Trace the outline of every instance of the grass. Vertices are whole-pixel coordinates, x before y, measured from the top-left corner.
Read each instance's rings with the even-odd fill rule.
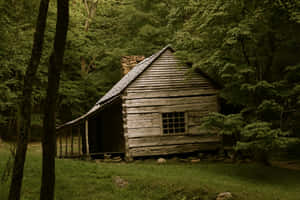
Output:
[[[127,200],[144,199],[158,200],[178,199],[205,200],[215,199],[216,193],[228,191],[234,195],[235,199],[248,200],[299,200],[300,194],[300,171],[296,171],[269,167],[257,164],[231,164],[203,162],[195,164],[190,164],[174,162],[168,162],[167,164],[159,165],[152,161],[128,163],[98,163],[89,161],[69,160],[60,160],[58,159],[56,163],[56,200],[111,200],[118,199]],[[22,200],[33,200],[38,199],[39,195],[41,171],[41,154],[39,145],[33,145],[29,149],[26,163],[22,194]],[[0,175],[2,175],[6,161],[9,157],[9,153],[7,145],[0,144]],[[8,191],[9,184],[7,183],[0,183],[0,199],[6,199]],[[114,179],[118,176],[130,183],[127,187],[121,188],[116,185]]]

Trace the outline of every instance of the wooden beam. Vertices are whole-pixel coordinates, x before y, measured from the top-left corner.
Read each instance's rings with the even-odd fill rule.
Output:
[[[62,135],[60,132],[59,138],[59,142],[60,146],[59,144],[60,148],[60,156],[58,157],[62,158],[62,148],[63,150],[62,143]]]
[[[81,155],[81,137],[80,130],[80,126],[79,124],[77,131],[78,129],[78,154]]]
[[[68,132],[66,128],[66,133],[65,140],[66,138],[65,145],[65,157],[69,156],[68,155]]]
[[[123,126],[123,132],[125,144],[125,157],[126,161],[132,161],[132,159],[129,149],[128,139],[127,132],[128,131],[127,124],[127,112],[126,107],[122,106],[122,110]],[[122,98],[122,104],[126,104],[126,99],[123,98],[127,95],[126,94],[125,92]]]
[[[88,134],[88,120],[86,120],[85,123],[85,134],[86,148],[86,155],[89,155],[89,149]]]
[[[74,140],[73,135],[72,127],[70,127],[71,141],[71,154],[72,156],[74,152],[73,145]]]
[[[203,143],[189,144],[173,145],[153,146],[147,147],[131,148],[130,151],[131,156],[135,157],[142,156],[164,155],[170,154],[185,153],[191,152],[200,151],[216,150],[221,147],[221,146],[220,142],[211,142],[207,143]]]

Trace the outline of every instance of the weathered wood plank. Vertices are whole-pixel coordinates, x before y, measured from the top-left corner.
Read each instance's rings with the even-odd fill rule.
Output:
[[[185,87],[177,87],[171,88],[173,87],[156,88],[146,88],[143,90],[142,88],[136,89],[128,89],[127,92],[130,93],[143,93],[158,92],[163,92],[167,93],[168,92],[172,93],[173,92],[177,92],[177,96],[178,96],[182,95],[180,94],[181,90],[182,92],[193,89],[195,87],[189,87],[183,86]],[[212,88],[205,87],[201,87],[201,89],[205,90],[209,90]],[[204,94],[202,95],[209,94],[204,91],[202,94]]]
[[[175,84],[188,85],[193,84],[206,85],[210,85],[210,84],[203,80],[195,79],[190,80],[182,79],[178,79],[163,78],[159,79],[153,80],[149,79],[144,79],[140,81],[135,82],[131,84],[132,87],[143,86],[146,84],[154,84],[169,85],[171,83]]]
[[[161,146],[148,147],[134,148],[130,149],[131,154],[133,157],[144,156],[163,155],[180,153],[184,153],[197,151],[206,150],[215,150],[221,147],[219,143],[200,143],[198,144],[190,144]]]
[[[150,119],[150,120],[139,119],[135,120],[128,120],[128,122],[126,126],[124,127],[129,128],[145,128],[156,127],[160,125],[160,118],[158,115],[158,117]]]
[[[201,143],[214,142],[219,142],[221,141],[219,136],[202,136],[196,135],[198,136],[186,135],[174,135],[176,136],[171,135],[165,136],[166,135],[162,136],[148,137],[134,138],[128,139],[129,146],[130,148],[143,147],[155,146],[170,145],[189,144]]]
[[[189,89],[196,88],[192,86],[190,87],[185,86],[179,87],[165,86],[167,87],[160,87],[144,88],[143,87],[137,88],[133,88],[135,89],[129,88],[128,87],[127,92],[132,93],[136,93],[143,92],[141,93],[150,92],[158,92],[156,91],[164,92],[168,92],[177,91],[177,94],[180,95],[180,91],[191,90]],[[209,87],[202,87],[204,86],[200,87],[204,90],[207,90],[212,89],[208,86]]]
[[[124,95],[124,99],[130,99],[145,98],[149,98],[174,97],[189,96],[205,94],[217,94],[217,91],[214,89],[186,89],[188,90],[183,90],[179,92],[177,91],[179,90],[169,91],[153,91],[145,93],[146,92],[136,91],[128,91],[127,89],[127,93],[125,97]]]
[[[137,89],[143,89],[147,90],[150,89],[154,89],[169,88],[167,89],[174,88],[213,88],[207,83],[192,82],[188,82],[180,81],[182,82],[177,82],[167,81],[169,82],[161,83],[158,82],[154,83],[143,83],[132,85],[131,86],[129,89],[130,90]]]
[[[128,138],[137,137],[150,136],[161,135],[161,130],[160,126],[155,126],[157,127],[140,128],[127,128],[127,131],[126,136],[128,136]]]
[[[127,131],[126,136],[128,136],[128,138],[142,137],[153,136],[162,136],[160,124],[153,124],[153,126],[151,127],[147,127],[131,128],[127,128]],[[188,125],[187,130],[187,134],[206,134],[208,133],[204,130],[201,130],[199,124],[195,125],[191,125],[193,126]]]
[[[162,82],[174,82],[172,83],[181,82],[190,82],[192,81],[196,83],[207,83],[206,81],[202,79],[198,79],[194,78],[187,81],[187,79],[178,77],[179,76],[171,76],[173,77],[168,76],[166,77],[159,75],[155,76],[148,76],[145,78],[137,82],[132,83],[131,87],[132,86],[142,83],[147,83],[154,84]]]
[[[162,84],[156,83],[145,83],[136,85],[132,85],[129,89],[128,87],[129,90],[138,89],[146,89],[144,90],[151,89],[155,89],[166,88],[170,89],[175,88],[213,88],[207,83],[186,83],[182,82],[178,83],[166,82],[168,83],[160,83]]]
[[[139,77],[135,80],[141,81],[142,80],[150,80],[155,81],[157,79],[160,80],[158,79],[164,80],[168,79],[181,80],[192,80],[207,81],[206,78],[202,77],[198,75],[199,76],[190,76],[187,74],[188,75],[178,76],[173,73],[169,73],[171,72],[169,70],[168,76],[161,76],[160,73],[155,73],[145,72],[146,76],[142,77],[144,78]],[[155,79],[153,79],[154,77]]]
[[[204,102],[200,104],[199,103],[183,104],[174,105],[168,106],[160,106],[142,107],[128,107],[127,109],[127,113],[131,114],[146,113],[165,112],[183,112],[191,110],[208,110],[212,112],[216,111],[216,102]]]
[[[124,105],[127,107],[131,107],[150,106],[160,106],[168,105],[168,106],[172,105],[185,104],[197,103],[200,105],[203,103],[207,103],[212,101],[216,101],[218,97],[214,96],[195,96],[193,97],[188,97],[168,98],[162,98],[142,99],[138,99],[126,100]]]
[[[144,114],[129,114],[125,115],[127,116],[128,123],[130,121],[137,121],[152,120],[156,118],[160,118],[160,113],[146,113]]]
[[[189,69],[183,68],[180,66],[174,66],[174,64],[164,64],[160,65],[153,65],[148,69],[147,70],[145,73],[149,74],[155,72],[165,72],[170,74],[170,72],[174,72],[172,71],[183,74],[184,73],[192,74],[193,73],[188,73],[189,71]]]
[[[149,72],[147,71],[138,78],[135,80],[139,80],[143,79],[140,77],[144,76],[145,76],[145,77],[149,75],[154,76],[162,75],[161,76],[161,77],[178,76],[188,78],[189,76],[185,73],[187,72],[174,71],[170,71],[167,70],[163,71],[149,71]]]

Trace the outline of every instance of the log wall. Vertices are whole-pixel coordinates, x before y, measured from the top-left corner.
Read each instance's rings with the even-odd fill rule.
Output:
[[[216,136],[210,136],[198,129],[201,124],[201,118],[209,113],[218,111],[217,91],[208,79],[203,76],[189,71],[190,70],[178,61],[170,50],[167,50],[144,72],[132,83],[126,89],[123,94],[123,110],[124,132],[126,143],[126,156],[138,156],[157,155],[188,152],[200,150],[207,150],[216,149],[219,145],[220,138]],[[169,135],[163,134],[161,129],[162,123],[161,114],[164,112],[186,112],[186,127],[187,131],[185,134]]]

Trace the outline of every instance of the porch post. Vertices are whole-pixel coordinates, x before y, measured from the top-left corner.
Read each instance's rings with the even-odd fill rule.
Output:
[[[89,155],[89,149],[88,134],[88,120],[86,120],[85,123],[85,134],[86,148],[86,155]]]

